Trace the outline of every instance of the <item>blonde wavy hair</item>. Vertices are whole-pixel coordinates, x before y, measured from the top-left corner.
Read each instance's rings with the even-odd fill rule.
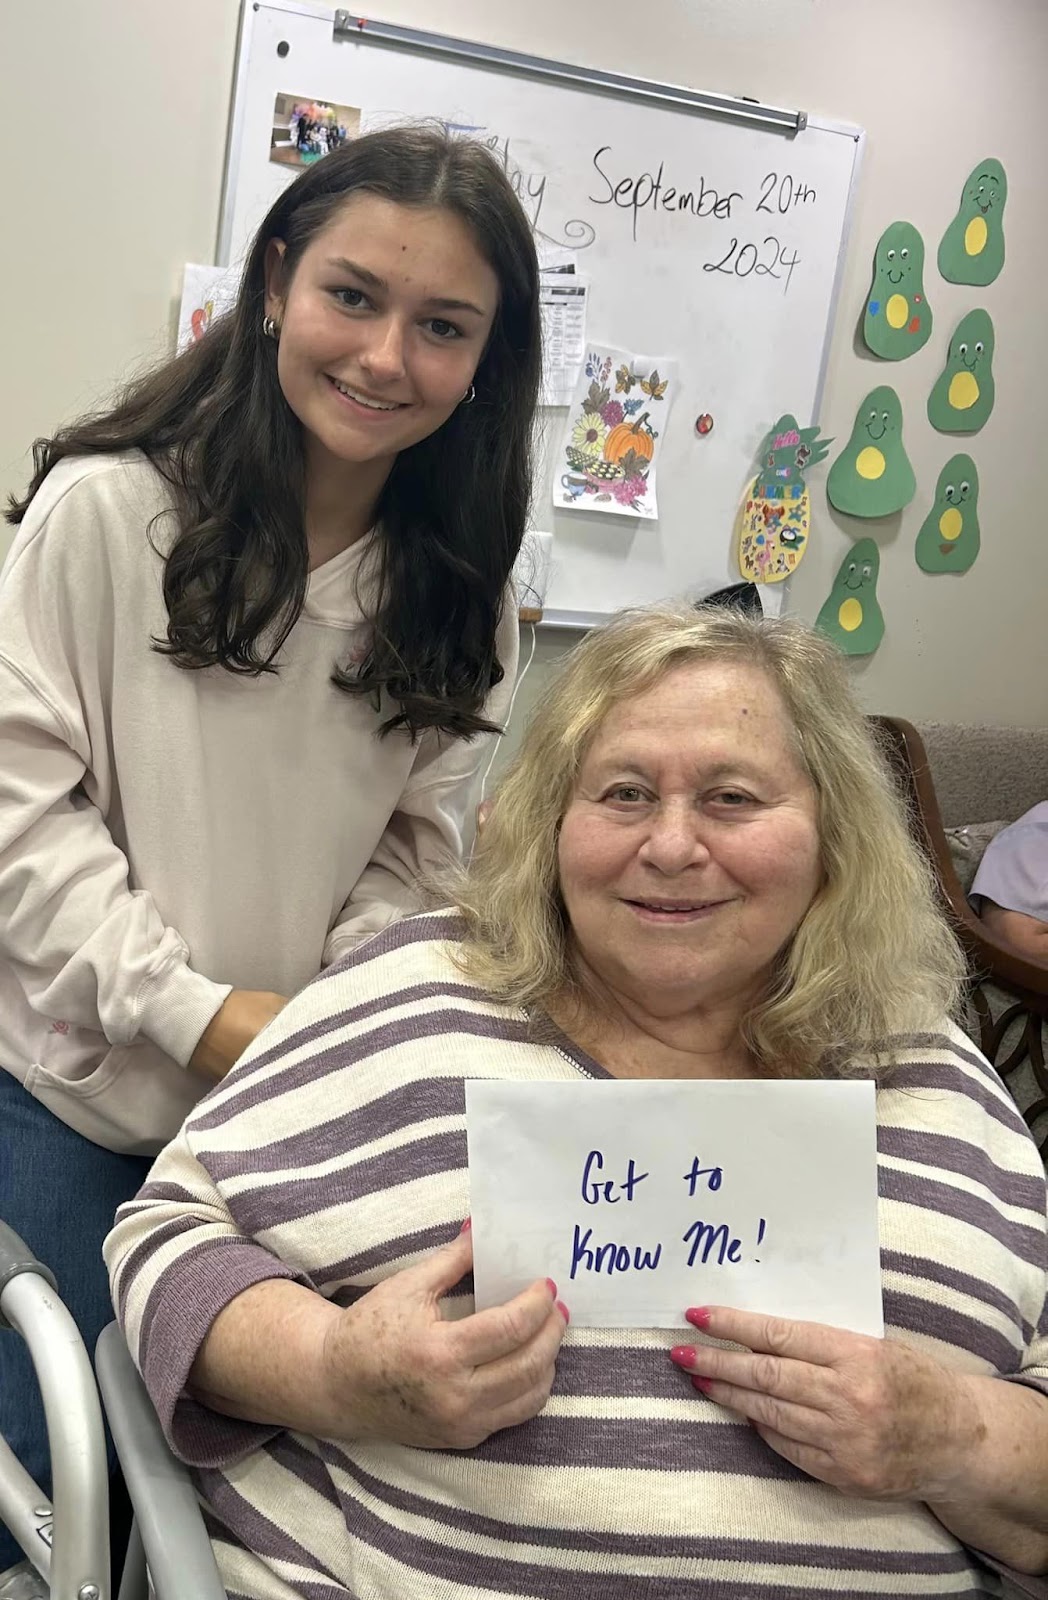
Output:
[[[544,1009],[556,999],[584,999],[573,968],[569,930],[558,883],[557,836],[587,750],[611,708],[644,692],[679,666],[732,661],[763,670],[786,706],[799,752],[815,789],[824,882],[779,962],[764,998],[744,1022],[744,1038],[759,1071],[775,1077],[806,1077],[845,1072],[856,1059],[888,1065],[894,1035],[937,1028],[955,1008],[965,965],[955,937],[941,914],[929,865],[910,837],[904,805],[870,727],[852,695],[840,654],[830,642],[794,620],[757,619],[733,610],[670,605],[623,612],[572,650],[529,722],[518,752],[504,776],[470,864],[450,887],[467,925],[458,961],[466,974],[495,998],[530,1009]]]

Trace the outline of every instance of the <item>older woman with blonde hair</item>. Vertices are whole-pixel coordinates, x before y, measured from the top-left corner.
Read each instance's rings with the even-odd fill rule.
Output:
[[[949,1020],[962,965],[888,775],[831,647],[798,624],[663,607],[624,615],[580,645],[534,716],[467,869],[437,909],[382,933],[296,997],[187,1122],[106,1244],[118,1314],[174,1448],[193,1466],[229,1592],[254,1600],[311,1596],[661,1600],[999,1594],[999,1573],[1048,1570],[1048,1336],[1044,1173],[1025,1127],[993,1072]],[[569,1081],[617,1078],[810,1078],[848,1075],[876,1079],[885,1339],[721,1307],[682,1307],[698,1334],[575,1328],[554,1284],[540,1279],[502,1307],[473,1309],[463,1085],[470,1078]]]

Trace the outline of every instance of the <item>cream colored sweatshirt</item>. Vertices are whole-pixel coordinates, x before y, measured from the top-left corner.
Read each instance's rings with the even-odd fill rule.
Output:
[[[375,711],[331,685],[331,668],[365,646],[366,631],[354,585],[372,541],[362,541],[311,573],[304,609],[279,656],[279,673],[250,680],[219,669],[184,672],[149,646],[166,632],[161,556],[175,533],[169,488],[138,453],[63,462],[49,474],[24,518],[0,578],[0,1064],[66,1123],[109,1149],[151,1154],[163,1147],[210,1084],[186,1067],[200,1035],[233,987],[294,994],[324,966],[415,906],[417,876],[464,850],[492,737],[465,742],[428,732],[413,746],[401,731],[379,740]],[[516,608],[507,604],[496,647],[506,675],[488,699],[485,715],[503,724],[517,669]]]

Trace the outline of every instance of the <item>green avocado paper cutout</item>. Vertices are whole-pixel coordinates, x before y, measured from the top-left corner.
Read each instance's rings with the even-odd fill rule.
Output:
[[[992,321],[986,310],[978,309],[963,317],[951,338],[945,367],[930,393],[927,409],[930,422],[940,432],[975,432],[982,428],[992,411],[995,398],[995,387],[992,368],[995,341]]]
[[[876,248],[873,281],[866,305],[863,327],[864,342],[875,355],[887,360],[902,360],[924,347],[932,331],[932,312],[923,287],[924,245],[921,236],[912,224],[900,220],[885,230]]]
[[[973,564],[981,548],[978,514],[979,481],[975,463],[969,455],[961,453],[951,457],[939,475],[934,503],[917,536],[915,554],[917,564],[927,573],[965,573]]]
[[[828,498],[836,509],[848,515],[871,518],[884,517],[900,510],[912,500],[916,492],[916,480],[902,441],[902,408],[895,389],[882,385],[870,392],[859,407],[849,441],[832,466],[827,481]]]
[[[939,246],[938,265],[941,275],[949,282],[982,287],[992,283],[1001,271],[1005,257],[1003,215],[1007,194],[1007,178],[1002,164],[991,157],[974,168],[965,183],[957,215],[947,229]]]
[[[845,654],[858,656],[874,653],[883,638],[884,620],[876,595],[876,586],[879,573],[879,550],[873,539],[864,538],[853,545],[838,571],[830,593],[816,620],[816,629],[831,639]]]

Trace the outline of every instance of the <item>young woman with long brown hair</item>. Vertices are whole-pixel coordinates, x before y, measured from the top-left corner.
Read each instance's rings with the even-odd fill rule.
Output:
[[[8,512],[18,529],[0,584],[0,1211],[53,1270],[89,1344],[111,1314],[99,1248],[117,1205],[137,1191],[151,1156],[292,993],[328,964],[413,907],[416,878],[462,852],[491,735],[505,717],[516,669],[517,623],[508,583],[525,528],[540,358],[536,256],[528,224],[505,175],[483,148],[427,129],[398,128],[360,137],[309,168],[276,200],[250,249],[237,305],[195,347],[134,384],[117,405],[38,444],[30,489]],[[42,1416],[18,1341],[0,1336],[0,1427],[37,1480],[47,1479]],[[18,1555],[0,1532],[0,1575]]]

